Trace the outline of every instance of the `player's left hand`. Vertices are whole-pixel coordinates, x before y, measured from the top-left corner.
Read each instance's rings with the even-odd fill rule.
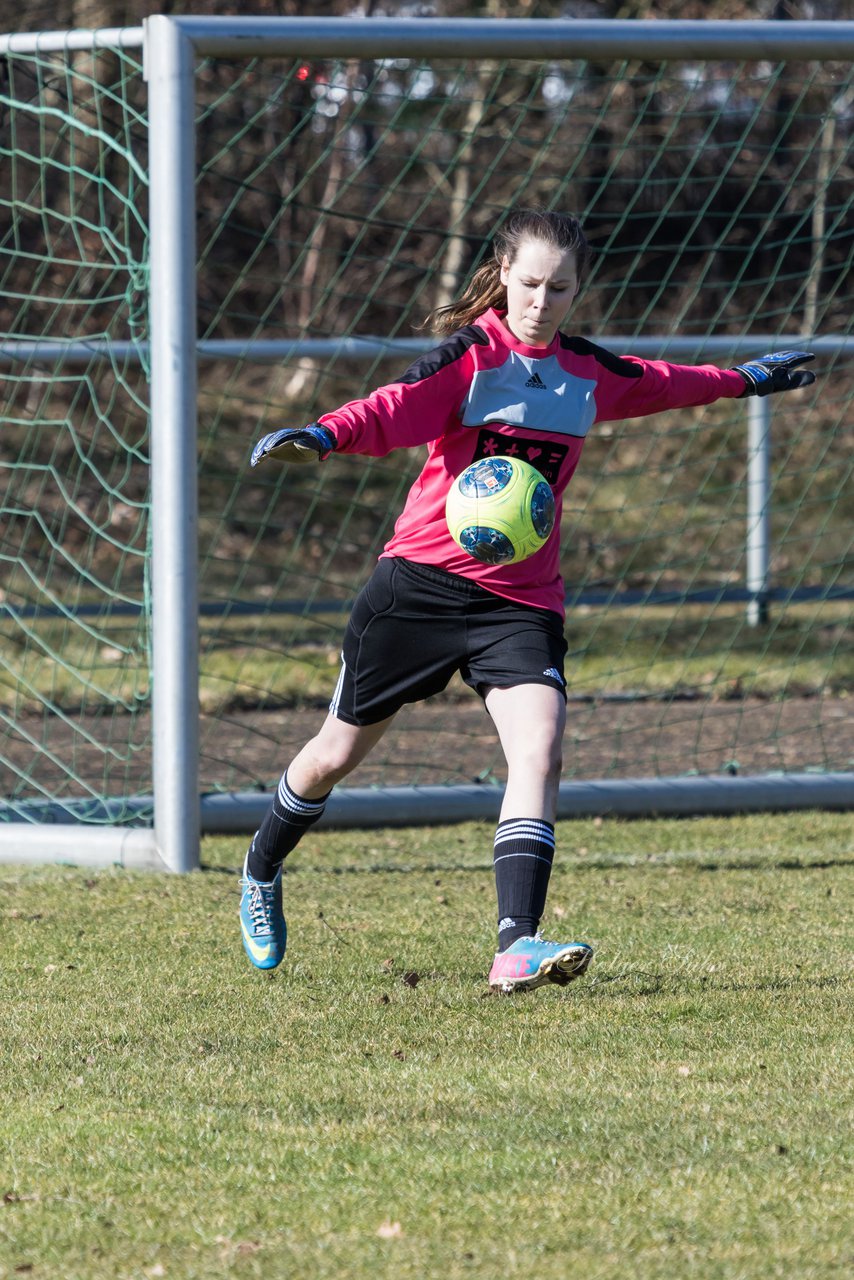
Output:
[[[811,371],[798,368],[798,366],[814,358],[814,354],[802,351],[784,351],[764,355],[756,360],[734,367],[740,373],[746,384],[743,396],[763,396],[777,392],[795,389],[815,383],[815,374]]]
[[[273,458],[279,461],[295,464],[303,464],[325,460],[336,447],[336,441],[332,433],[318,423],[313,423],[306,427],[299,429],[283,428],[264,436],[253,448],[249,464],[253,467],[266,458]]]

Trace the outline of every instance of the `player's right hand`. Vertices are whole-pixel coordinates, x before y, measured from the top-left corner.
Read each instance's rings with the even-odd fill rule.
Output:
[[[249,464],[254,467],[264,459],[271,458],[284,463],[303,464],[325,460],[336,449],[336,441],[331,432],[319,424],[314,423],[302,429],[283,428],[264,436],[253,448]]]

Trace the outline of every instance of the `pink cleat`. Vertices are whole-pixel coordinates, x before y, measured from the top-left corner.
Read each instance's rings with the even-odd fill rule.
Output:
[[[547,941],[538,933],[533,937],[520,937],[504,952],[496,954],[488,979],[490,987],[507,994],[536,988],[547,983],[565,985],[585,972],[593,955],[593,949],[586,943],[574,942],[563,944]]]

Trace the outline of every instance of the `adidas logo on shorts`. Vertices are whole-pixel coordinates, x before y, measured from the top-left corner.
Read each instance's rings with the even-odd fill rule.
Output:
[[[551,667],[543,670],[543,675],[552,679],[559,683],[562,687],[565,685],[565,681],[560,671],[556,667]]]
[[[530,378],[526,381],[525,386],[527,388],[540,389],[548,389],[546,385],[537,372],[534,372]]]

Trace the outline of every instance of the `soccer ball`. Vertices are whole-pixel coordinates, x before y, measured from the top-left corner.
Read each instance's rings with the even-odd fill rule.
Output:
[[[492,565],[517,563],[529,557],[542,547],[551,533],[555,523],[555,502],[551,487],[535,467],[518,458],[497,456],[480,459],[468,466],[455,480],[449,491],[446,502],[446,519],[451,536],[463,551],[482,563]]]

